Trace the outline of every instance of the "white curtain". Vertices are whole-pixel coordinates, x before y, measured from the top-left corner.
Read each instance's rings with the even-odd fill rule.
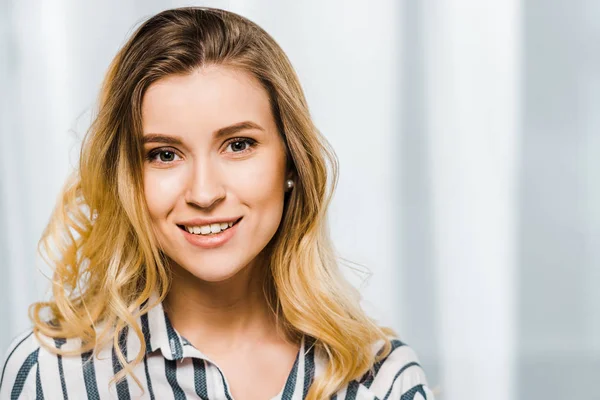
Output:
[[[12,337],[29,326],[27,305],[47,296],[49,269],[35,256],[35,248],[68,171],[76,164],[80,141],[88,126],[101,79],[111,59],[140,21],[167,7],[202,5],[229,9],[251,18],[273,35],[290,57],[303,83],[315,122],[332,143],[340,159],[341,177],[331,212],[332,233],[341,256],[366,266],[373,274],[365,285],[349,270],[348,275],[362,289],[366,309],[416,349],[440,400],[482,400],[600,398],[600,389],[593,382],[600,368],[600,274],[600,116],[600,59],[598,55],[600,4],[594,1],[488,0],[269,1],[265,0],[151,1],[0,0],[0,211],[0,349],[1,353]]]

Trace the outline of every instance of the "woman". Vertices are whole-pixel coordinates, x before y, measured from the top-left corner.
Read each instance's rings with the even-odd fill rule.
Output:
[[[375,325],[361,310],[356,292],[340,274],[326,229],[326,211],[337,175],[335,157],[312,123],[300,84],[285,54],[268,34],[251,22],[235,14],[216,9],[184,8],[161,12],[142,25],[113,60],[103,85],[98,114],[83,144],[78,170],[65,189],[41,241],[42,252],[55,267],[52,300],[31,305],[32,331],[17,339],[9,349],[0,385],[0,398],[180,399],[199,397],[205,399],[395,399],[432,398],[412,349],[393,339],[393,332]]]

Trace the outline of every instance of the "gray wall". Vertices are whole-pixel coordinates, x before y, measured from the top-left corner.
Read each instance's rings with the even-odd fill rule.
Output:
[[[523,18],[524,24],[523,127],[519,207],[520,217],[518,351],[519,398],[561,399],[572,398],[600,398],[600,386],[593,384],[600,369],[600,298],[598,294],[600,279],[600,205],[598,193],[600,178],[600,77],[600,3],[593,1],[526,0]]]

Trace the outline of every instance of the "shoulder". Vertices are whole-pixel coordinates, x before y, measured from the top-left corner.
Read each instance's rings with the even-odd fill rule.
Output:
[[[408,345],[397,339],[391,339],[391,350],[389,354],[375,364],[372,369],[361,379],[360,384],[368,389],[378,398],[384,399],[421,400],[433,400],[433,395],[428,386],[425,374],[419,362],[419,360],[414,350]],[[384,343],[378,343],[374,348],[380,351]]]
[[[25,392],[32,381],[30,372],[36,367],[40,346],[32,330],[28,330],[15,338],[7,350],[3,358],[1,366],[2,370],[0,376],[0,398],[19,398],[20,394]]]
[[[36,334],[30,329],[15,338],[6,351],[2,360],[0,378],[0,399],[10,398],[15,399],[41,397],[42,393],[49,390],[53,392],[57,385],[53,378],[58,375],[59,364],[64,363],[65,371],[69,371],[70,359],[63,358],[49,349],[73,350],[77,349],[80,343],[79,339],[70,339],[50,338],[40,333]]]

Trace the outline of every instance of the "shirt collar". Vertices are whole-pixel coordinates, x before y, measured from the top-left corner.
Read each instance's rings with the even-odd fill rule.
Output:
[[[146,354],[154,352],[160,349],[163,356],[170,360],[179,360],[183,358],[184,354],[184,345],[189,345],[189,342],[178,333],[173,327],[167,315],[164,310],[162,303],[158,301],[158,297],[154,295],[147,301],[151,304],[156,304],[145,314],[140,316],[140,321],[142,330],[146,344]]]
[[[162,303],[158,301],[158,296],[154,295],[149,299],[149,304],[157,304],[139,318],[146,345],[145,353],[148,354],[160,350],[163,356],[169,360],[179,360],[191,356],[208,360],[211,360],[193,346],[188,340],[177,332],[172,325],[163,307]],[[306,357],[314,358],[314,339],[302,337],[301,343],[298,355],[298,362],[304,363]]]
[[[187,357],[202,359],[216,365],[207,357],[176,331],[172,325],[161,303],[157,301],[159,297],[151,297],[148,304],[156,304],[145,314],[140,316],[138,320],[142,329],[146,344],[145,354],[147,355],[159,350],[164,358],[170,360],[181,360]],[[303,336],[300,345],[293,367],[282,390],[293,390],[293,393],[305,393],[312,382],[325,368],[325,361],[315,353],[314,339],[308,336]],[[129,335],[128,340],[134,340],[138,342],[137,335]]]

